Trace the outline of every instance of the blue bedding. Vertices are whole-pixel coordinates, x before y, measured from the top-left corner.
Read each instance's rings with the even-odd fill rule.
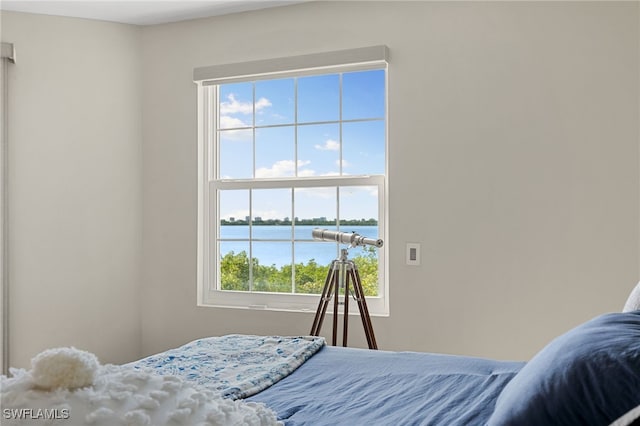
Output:
[[[469,357],[409,352],[392,352],[325,346],[292,374],[247,400],[264,403],[276,412],[285,425],[424,425],[485,425],[492,413],[498,396],[507,383],[513,378],[525,364],[521,362],[499,361]]]
[[[202,338],[188,343],[180,347],[157,354],[129,364],[135,368],[148,369],[158,374],[178,376],[192,384],[204,387],[227,398],[235,399],[248,397],[272,385],[292,372],[318,351],[325,343],[324,338],[309,336],[265,336],[243,335],[226,335],[226,336]]]
[[[285,425],[430,425],[453,426],[459,425],[504,426],[626,426],[640,422],[640,311],[600,315],[574,328],[550,342],[527,363],[491,360],[471,357],[411,352],[392,352],[325,346],[322,338],[307,337],[251,336],[234,335],[197,340],[180,348],[149,357],[137,363],[161,374],[175,375],[217,391],[230,398],[240,398],[263,403],[274,411]]]

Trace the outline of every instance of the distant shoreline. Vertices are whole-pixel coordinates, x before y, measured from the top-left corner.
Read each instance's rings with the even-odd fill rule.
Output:
[[[286,219],[279,219],[257,220],[254,219],[251,223],[252,226],[291,226],[294,222],[296,226],[336,226],[336,220],[332,221],[317,219],[301,219],[293,221]],[[340,220],[340,226],[377,226],[379,222],[375,219],[360,219],[356,220]],[[232,221],[223,219],[219,222],[221,226],[248,226],[249,222],[246,220],[234,220]]]

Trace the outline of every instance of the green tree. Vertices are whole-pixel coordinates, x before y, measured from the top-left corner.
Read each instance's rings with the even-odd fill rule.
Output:
[[[358,268],[360,278],[364,293],[367,296],[378,296],[378,260],[376,248],[371,246],[364,246],[361,253],[360,253],[352,259]]]
[[[295,272],[296,290],[297,293],[310,294],[320,294],[324,285],[328,271],[330,265],[318,265],[315,259],[311,259],[307,264],[301,263],[296,264]]]
[[[274,265],[266,266],[260,265],[258,259],[254,258],[253,261],[253,272],[254,290],[264,292],[291,292],[291,268],[289,265],[289,273],[287,277],[285,267],[279,269]]]
[[[250,268],[253,267],[253,291],[287,293],[292,292],[291,282],[292,278],[292,265],[285,265],[279,268],[274,265],[261,265],[258,259],[254,258],[251,266],[247,253],[243,251],[237,254],[232,251],[222,257],[220,266],[221,276],[221,286],[223,290],[249,291]],[[324,285],[329,272],[330,264],[320,266],[313,258],[306,263],[295,263],[295,292],[303,294],[320,294]],[[378,296],[378,261],[376,248],[367,246],[352,259],[356,265],[358,269],[364,294],[368,296]]]
[[[220,280],[222,289],[226,290],[249,291],[249,269],[250,267],[249,258],[245,250],[237,254],[231,251],[222,257],[220,264],[220,269],[221,275]]]

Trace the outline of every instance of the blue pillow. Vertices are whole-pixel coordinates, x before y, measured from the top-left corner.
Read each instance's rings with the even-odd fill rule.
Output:
[[[555,425],[589,425],[606,426],[640,404],[640,310],[626,313],[616,313],[599,316],[575,328],[555,339],[531,359],[505,387],[498,398],[488,425],[548,426]]]

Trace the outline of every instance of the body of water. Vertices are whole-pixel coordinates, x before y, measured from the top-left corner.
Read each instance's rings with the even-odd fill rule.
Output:
[[[295,256],[295,263],[306,263],[313,258],[318,264],[327,265],[339,256],[339,250],[347,246],[329,242],[315,241],[312,237],[312,230],[316,228],[324,229],[326,227],[309,225],[289,226],[275,225],[271,226],[252,226],[254,240],[252,250],[253,257],[259,260],[260,265],[274,265],[280,267],[291,262],[292,256]],[[221,226],[220,257],[232,251],[237,254],[243,251],[249,253],[249,242],[241,240],[249,238],[249,226],[234,225],[232,226]],[[369,238],[378,238],[378,226],[346,226],[341,228],[342,232],[354,232]],[[349,250],[349,259],[365,252],[362,247],[357,247]],[[291,243],[292,233],[295,241]],[[335,230],[327,225],[326,229]]]

